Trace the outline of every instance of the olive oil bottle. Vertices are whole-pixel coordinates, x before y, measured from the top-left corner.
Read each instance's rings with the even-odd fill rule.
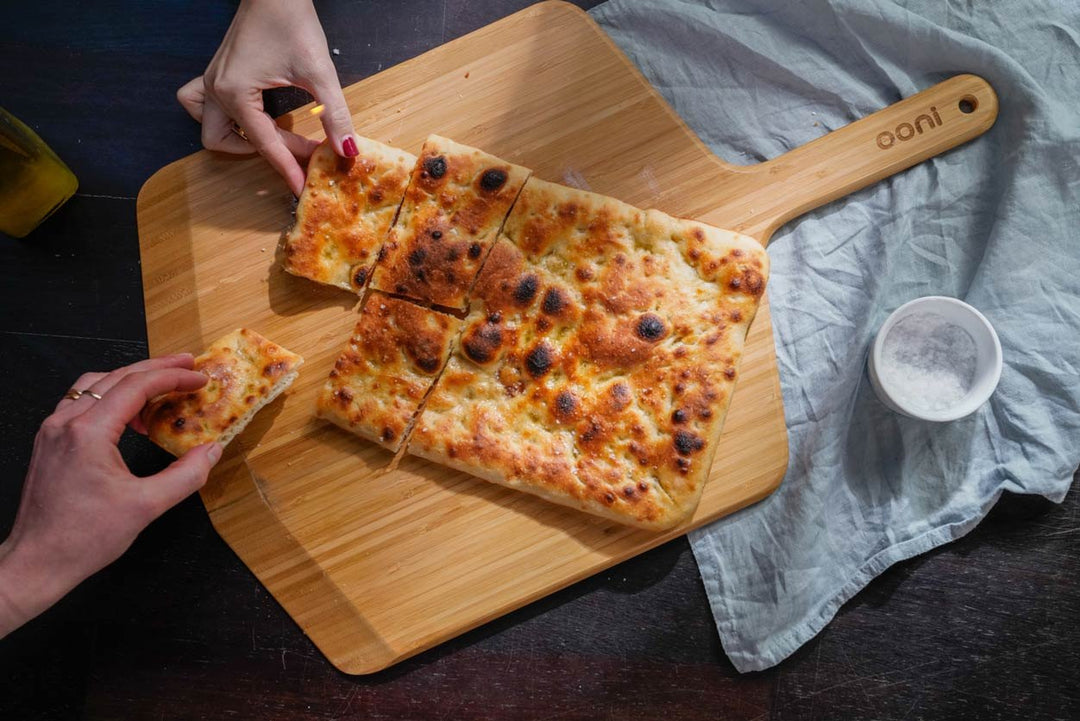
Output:
[[[19,238],[27,235],[74,194],[78,185],[76,177],[48,146],[29,128],[0,107],[0,233]]]

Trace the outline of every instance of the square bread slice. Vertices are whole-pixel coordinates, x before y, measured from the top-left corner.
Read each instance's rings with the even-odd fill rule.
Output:
[[[753,238],[653,211],[643,211],[613,199],[531,178],[523,189],[474,288],[472,309],[453,357],[428,398],[409,443],[408,451],[492,481],[629,525],[660,531],[691,518],[706,482],[736,380],[744,339],[765,287],[769,258]]]
[[[296,379],[303,358],[270,341],[252,330],[241,328],[215,341],[194,362],[194,369],[208,376],[208,383],[197,391],[169,393],[155,398],[144,408],[143,417],[150,440],[176,456],[180,456],[193,447],[213,441],[226,445],[244,429],[258,411],[273,401]]]
[[[427,139],[414,169],[397,221],[391,230],[374,273],[372,289],[405,296],[422,303],[463,310],[467,307],[467,295],[515,199],[531,171],[470,147],[433,135]]]
[[[327,141],[317,148],[309,161],[306,183],[298,202],[295,223],[284,244],[284,267],[289,273],[359,293],[363,290],[403,198],[416,158],[411,154],[366,138],[356,137],[359,154],[352,158],[339,157]]]
[[[353,335],[346,349],[338,359],[317,401],[318,415],[364,438],[374,441],[395,452],[399,449],[425,396],[445,365],[462,322],[451,316],[372,291],[364,303]]]

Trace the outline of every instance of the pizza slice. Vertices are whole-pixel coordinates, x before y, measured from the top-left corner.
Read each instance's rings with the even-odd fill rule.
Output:
[[[476,284],[473,308],[453,357],[429,397],[409,444],[409,451],[495,482],[633,526],[657,530],[673,527],[693,516],[708,474],[737,376],[743,341],[764,289],[769,263],[762,247],[751,238],[652,211],[642,211],[615,200],[531,178],[524,188]]]
[[[432,134],[427,140],[414,169],[397,222],[391,230],[375,269],[372,287],[383,292],[405,296],[423,303],[465,310],[469,291],[506,217],[530,171],[478,150]]]
[[[277,398],[297,377],[302,358],[249,329],[241,328],[212,343],[206,351],[195,358],[194,369],[208,376],[208,383],[197,391],[168,393],[152,400],[142,412],[149,439],[176,456],[180,456],[193,447],[213,441],[226,445],[243,430],[259,410]]]
[[[338,156],[328,142],[321,144],[310,158],[305,186],[298,202],[295,223],[284,244],[284,269],[290,273],[359,293],[364,287],[403,198],[416,156],[369,139],[356,137],[359,154],[351,159]]]
[[[426,394],[446,363],[452,342],[458,333],[460,322],[457,318],[372,291],[366,299],[353,335],[344,353],[338,359],[317,401],[318,415],[360,436],[379,443],[393,451],[399,449]]]

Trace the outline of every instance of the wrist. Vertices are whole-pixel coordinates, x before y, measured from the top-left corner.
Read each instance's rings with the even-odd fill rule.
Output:
[[[241,0],[240,3],[241,8],[255,8],[270,7],[286,13],[286,14],[295,12],[299,9],[301,10],[314,9],[314,0]]]
[[[0,544],[0,639],[41,613],[61,598],[64,592],[34,551],[10,538]]]

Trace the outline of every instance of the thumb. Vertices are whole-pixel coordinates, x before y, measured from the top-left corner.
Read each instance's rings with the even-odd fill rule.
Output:
[[[336,75],[331,64],[329,71],[325,72],[314,82],[312,90],[316,100],[324,107],[320,118],[328,139],[337,154],[344,157],[356,157],[358,151],[351,113]]]
[[[197,121],[201,123],[203,120],[203,109],[206,99],[205,85],[203,76],[198,76],[177,90],[176,96],[179,102],[190,115]]]
[[[188,451],[164,470],[155,475],[144,479],[143,486],[151,497],[151,502],[158,515],[201,488],[205,483],[211,470],[222,455],[222,446],[214,441],[196,447]]]

